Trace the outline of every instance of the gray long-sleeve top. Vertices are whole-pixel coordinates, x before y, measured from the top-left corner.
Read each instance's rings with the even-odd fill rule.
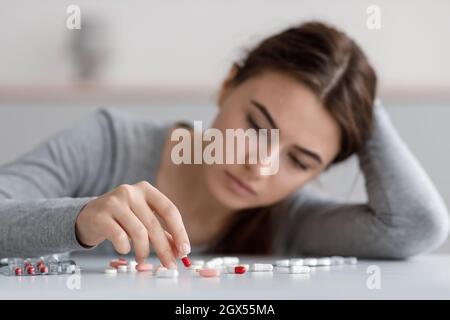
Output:
[[[169,124],[158,124],[108,109],[101,109],[73,126],[59,133],[14,161],[0,167],[0,257],[23,256],[35,256],[77,250],[88,250],[77,241],[75,234],[75,222],[80,211],[87,202],[123,183],[133,184],[144,179],[154,184],[165,139],[170,128]],[[366,143],[359,155],[360,166],[365,178],[369,203],[350,204],[319,197],[302,189],[272,208],[283,213],[283,221],[278,221],[273,239],[277,254],[303,255],[351,255],[366,258],[403,258],[433,250],[445,240],[449,231],[449,216],[443,201],[427,175],[394,129],[387,114],[381,105],[375,107],[375,123],[373,135]],[[94,250],[113,251],[111,244],[105,243]]]

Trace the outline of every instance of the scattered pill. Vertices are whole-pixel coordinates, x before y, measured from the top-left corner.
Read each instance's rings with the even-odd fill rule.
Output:
[[[318,258],[317,261],[317,266],[330,266],[331,264],[331,259],[326,257],[322,257],[324,258]]]
[[[124,265],[119,265],[117,269],[119,271],[117,272],[126,273],[128,270],[128,266]]]
[[[273,267],[275,268],[273,269],[275,273],[283,273],[285,274],[290,273],[290,269],[287,267],[281,267],[275,266],[277,267]]]
[[[294,259],[290,259],[290,266],[303,266],[304,264],[304,259],[300,258],[292,258]]]
[[[218,277],[220,275],[220,271],[216,269],[212,268],[204,268],[199,271],[200,276],[205,277]]]
[[[197,265],[193,264],[188,268],[191,270],[197,272],[204,267],[202,266],[204,265]]]
[[[344,263],[346,264],[350,264],[352,265],[357,264],[357,258],[355,257],[345,257],[344,259]]]
[[[214,268],[220,266],[222,266],[224,262],[223,263],[223,258],[215,258],[206,262],[206,267],[210,268]]]
[[[235,266],[234,268],[234,272],[237,274],[243,274],[247,271],[246,270],[245,266],[237,265],[239,266]]]
[[[158,269],[160,270],[156,273],[157,277],[162,278],[174,278],[178,277],[179,273],[178,270],[174,269]]]
[[[303,260],[303,264],[307,266],[316,266],[317,264],[317,258],[306,258]]]
[[[153,265],[149,263],[143,263],[141,264],[137,264],[136,266],[136,270],[140,272],[151,271],[153,269]]]
[[[157,267],[155,271],[155,274],[163,270],[167,270],[167,268],[161,265]]]
[[[133,272],[137,271],[136,266],[137,266],[137,262],[135,261],[130,261],[128,264],[128,271]]]
[[[249,272],[250,266],[247,264],[236,264],[234,265],[230,265],[226,266],[226,271],[229,273],[235,273],[235,267],[243,267],[247,273],[248,270]]]
[[[275,264],[276,266],[281,267],[289,267],[290,265],[290,260],[288,259],[284,259],[282,260],[277,260]]]
[[[105,269],[104,272],[104,273],[109,274],[117,274],[117,269],[112,267],[109,267]]]
[[[205,262],[204,260],[193,260],[192,263],[192,265],[198,266],[202,266],[206,263]]]
[[[340,256],[332,256],[331,259],[332,264],[335,265],[340,265],[344,264],[344,258]]]
[[[76,266],[71,264],[65,266],[66,270],[65,268],[67,274],[70,274],[75,273],[76,269]]]
[[[289,272],[293,274],[304,273],[309,273],[310,271],[310,267],[306,266],[295,265],[297,266],[293,266],[289,267]]]
[[[181,258],[181,260],[183,264],[185,267],[189,267],[191,264],[190,260],[189,260],[188,256],[185,256]]]
[[[255,272],[272,271],[273,271],[273,266],[272,264],[268,264],[256,263],[252,265],[251,271]]]

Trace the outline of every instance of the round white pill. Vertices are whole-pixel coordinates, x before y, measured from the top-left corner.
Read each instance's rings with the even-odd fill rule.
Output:
[[[156,275],[160,278],[174,278],[178,277],[179,273],[178,270],[174,269],[167,269],[165,270],[159,270]]]
[[[290,273],[290,269],[287,267],[278,267],[277,265],[274,269],[275,274],[276,273],[280,273],[285,274]]]
[[[310,267],[306,266],[292,266],[289,268],[289,272],[293,274],[304,273],[309,273],[310,271]]]
[[[320,266],[330,266],[331,264],[331,259],[326,257],[322,257],[324,258],[318,258],[317,261],[317,265]]]
[[[357,264],[357,258],[355,257],[345,257],[344,259],[344,263],[346,264],[350,264],[352,265]]]
[[[205,263],[205,261],[203,260],[192,260],[191,264],[197,266],[203,266]]]
[[[117,274],[117,270],[115,268],[109,267],[111,268],[106,268],[104,271],[105,274],[111,274],[109,275]]]
[[[169,270],[163,266],[159,265],[161,266],[158,266],[154,272],[156,274],[157,274],[162,271]]]
[[[223,265],[223,258],[213,258],[215,259],[211,259],[206,262],[206,267],[211,268],[212,268]]]
[[[303,260],[303,264],[307,266],[316,266],[317,264],[317,258],[306,258]]]
[[[136,272],[137,271],[136,266],[137,266],[137,262],[135,261],[130,261],[128,264],[128,271],[132,272]]]
[[[255,272],[272,271],[273,271],[273,265],[271,264],[266,264],[256,263],[252,265],[251,271]]]
[[[69,274],[75,273],[76,269],[75,267],[77,266],[73,265],[69,265],[68,267],[67,265],[66,273]]]
[[[117,272],[124,273],[128,271],[128,267],[125,265],[119,265],[117,269],[119,271]]]
[[[344,264],[344,258],[340,256],[332,256],[331,259],[331,263],[334,265],[340,265]]]
[[[294,259],[290,259],[290,266],[303,266],[304,262],[302,258],[292,258]]]

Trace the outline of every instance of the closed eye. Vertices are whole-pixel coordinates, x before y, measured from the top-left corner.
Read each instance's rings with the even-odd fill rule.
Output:
[[[303,170],[307,170],[309,169],[307,165],[306,165],[301,161],[291,154],[289,154],[289,157],[293,164],[295,166]]]
[[[256,123],[252,117],[248,114],[246,117],[247,122],[248,122],[251,127],[257,130],[258,130],[262,128]]]

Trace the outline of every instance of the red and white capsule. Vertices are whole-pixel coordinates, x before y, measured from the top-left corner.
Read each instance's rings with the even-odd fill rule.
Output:
[[[246,267],[242,265],[238,265],[234,267],[234,272],[237,274],[244,274],[246,271]]]
[[[181,258],[181,260],[183,264],[186,268],[187,268],[191,266],[190,258],[189,260],[188,256],[185,256]]]

